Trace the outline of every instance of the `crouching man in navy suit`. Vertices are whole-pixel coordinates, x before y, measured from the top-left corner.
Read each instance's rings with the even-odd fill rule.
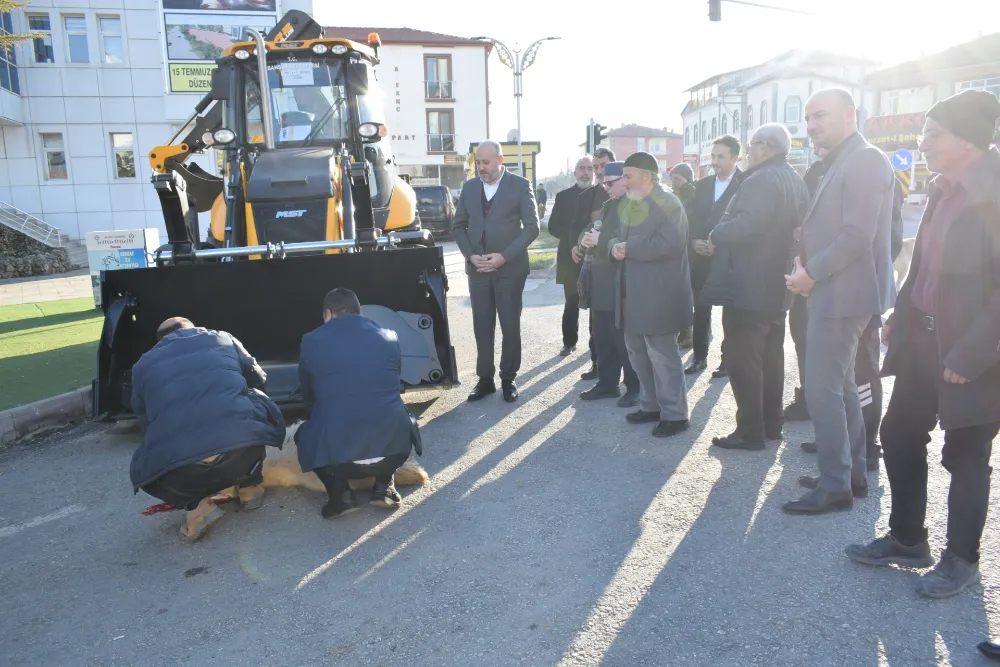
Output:
[[[358,509],[359,505],[349,485],[349,479],[376,477],[370,503],[378,508],[395,509],[402,501],[395,488],[393,474],[407,460],[411,447],[411,428],[415,428],[400,395],[401,349],[395,332],[382,328],[361,313],[360,301],[352,290],[337,288],[327,293],[323,303],[323,325],[304,336],[301,345],[299,368],[302,399],[311,412],[309,420],[296,430],[295,438],[302,472],[314,471],[327,489],[329,500],[322,509],[323,518],[335,518]]]

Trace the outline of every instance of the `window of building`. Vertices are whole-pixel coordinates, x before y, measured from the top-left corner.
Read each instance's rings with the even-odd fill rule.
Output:
[[[102,61],[107,64],[122,64],[124,61],[124,53],[121,20],[119,16],[107,16],[103,17],[98,17],[98,22],[100,31],[102,52]]]
[[[434,153],[455,152],[455,147],[454,119],[452,110],[427,110],[427,118],[428,152]]]
[[[136,177],[135,163],[134,142],[132,133],[111,133],[111,142],[115,157],[116,177],[120,179],[127,178],[132,178]]]
[[[713,118],[711,122],[711,133],[710,138],[713,139],[718,135],[718,122],[716,118]]]
[[[41,137],[43,150],[45,154],[47,171],[46,172],[46,180],[64,180],[68,179],[66,156],[64,147],[63,136],[61,133],[42,133]]]
[[[989,79],[971,80],[956,84],[956,93],[968,89],[986,90],[1000,97],[1000,78],[993,78]]]
[[[746,112],[746,125],[748,130],[753,129],[753,118],[754,114],[752,106],[748,105]]]
[[[689,145],[690,143],[690,127],[686,127],[685,129],[684,140],[685,145]]]
[[[723,114],[721,121],[721,134],[726,135],[728,132],[728,114]]]
[[[658,154],[666,154],[665,141],[662,139],[651,139],[649,142],[649,152],[655,155]]]
[[[707,121],[702,121],[701,126],[701,133],[702,141],[706,141],[710,138],[708,132],[708,126]]]
[[[645,142],[644,138],[637,138],[636,141],[636,150],[639,151],[645,151]]]
[[[762,101],[760,107],[760,124],[763,125],[768,122],[768,110],[766,101]]]
[[[54,57],[50,18],[48,14],[28,14],[28,20],[29,30],[34,36],[32,40],[32,47],[35,63],[54,63]]]
[[[450,55],[428,55],[424,57],[425,79],[425,91],[426,99],[454,99],[452,75],[452,64]]]
[[[697,124],[693,126],[693,142],[696,144],[700,143],[699,142],[699,129]]]
[[[14,48],[8,49],[0,49],[0,87],[13,93],[20,94],[18,72],[16,58],[16,52]],[[13,29],[11,16],[9,12],[3,12],[0,16],[0,33],[7,35],[13,34]]]
[[[734,134],[739,133],[739,126],[740,116],[739,111],[733,111],[733,130]]]
[[[786,123],[801,122],[801,111],[802,107],[801,100],[798,96],[792,96],[787,98],[785,103],[784,120]]]
[[[89,55],[86,20],[85,16],[63,16],[67,45],[67,51],[70,63],[89,63]]]

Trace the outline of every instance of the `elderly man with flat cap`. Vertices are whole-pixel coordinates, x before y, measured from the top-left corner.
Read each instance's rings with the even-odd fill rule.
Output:
[[[897,376],[880,433],[892,502],[888,533],[865,545],[849,545],[846,555],[861,564],[935,567],[921,577],[916,591],[929,598],[951,597],[979,580],[980,543],[989,505],[992,443],[1000,428],[1000,188],[1000,154],[993,145],[1000,103],[992,93],[970,89],[942,101],[928,111],[919,148],[935,176],[917,235],[911,266],[888,324],[883,329],[883,340],[888,346],[882,374]],[[925,524],[928,473],[927,446],[938,423],[944,432],[942,463],[952,476],[948,499],[947,544],[935,566]]]
[[[609,240],[610,256],[620,264],[615,294],[616,324],[623,328],[630,361],[640,380],[640,409],[626,416],[630,424],[657,423],[652,432],[655,437],[669,437],[685,430],[689,427],[685,380],[676,335],[693,323],[693,303],[687,254],[688,232],[686,213],[679,199],[660,185],[658,163],[649,153],[637,152],[625,159],[623,170],[629,204],[621,211],[620,233]]]

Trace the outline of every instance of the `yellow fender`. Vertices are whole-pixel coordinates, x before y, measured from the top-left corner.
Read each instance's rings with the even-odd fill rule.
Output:
[[[416,211],[416,197],[415,192],[409,184],[398,176],[396,176],[392,195],[389,203],[387,220],[385,226],[385,231],[391,231],[405,228],[413,222]]]

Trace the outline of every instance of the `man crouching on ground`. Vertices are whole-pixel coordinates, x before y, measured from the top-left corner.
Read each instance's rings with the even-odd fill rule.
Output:
[[[323,303],[323,325],[302,337],[299,370],[302,400],[310,410],[310,417],[294,434],[302,472],[314,471],[328,491],[329,501],[322,509],[323,518],[335,518],[358,509],[358,504],[348,480],[375,476],[370,504],[380,508],[395,509],[402,501],[395,488],[393,474],[407,460],[411,446],[411,419],[400,395],[401,349],[395,332],[382,328],[362,314],[358,298],[352,290],[339,288],[328,292]]]
[[[158,343],[133,366],[132,408],[144,430],[144,440],[132,457],[130,476],[136,493],[140,488],[148,494],[187,511],[180,535],[187,544],[198,540],[224,513],[210,500],[214,494],[237,485],[241,507],[254,510],[263,503],[262,469],[267,445],[281,448],[285,433],[285,424],[278,406],[262,392],[267,376],[238,340],[227,333],[196,327],[186,318],[170,318],[157,329]]]

